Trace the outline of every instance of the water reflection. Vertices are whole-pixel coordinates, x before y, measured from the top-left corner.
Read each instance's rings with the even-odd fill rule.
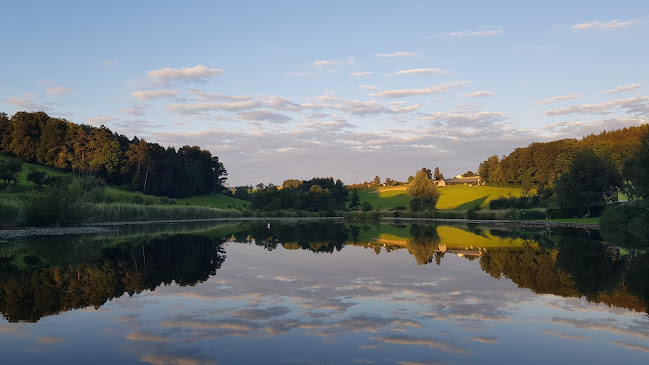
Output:
[[[338,221],[293,223],[273,222],[272,226],[259,222],[233,223],[217,227],[204,223],[187,226],[170,225],[162,226],[125,227],[101,235],[60,238],[35,237],[0,247],[0,311],[7,320],[35,322],[44,316],[87,306],[99,307],[107,301],[127,293],[131,295],[175,282],[180,285],[194,285],[214,276],[225,260],[224,241],[253,244],[271,251],[280,246],[287,250],[306,250],[318,253],[331,253],[342,250],[346,245],[372,249],[377,255],[403,249],[413,256],[417,265],[440,264],[445,255],[451,254],[472,261],[477,259],[482,270],[497,279],[504,277],[539,294],[551,294],[567,297],[585,297],[588,301],[647,313],[649,295],[649,253],[636,251],[621,256],[619,248],[608,246],[592,238],[600,238],[591,232],[565,230],[552,236],[541,232],[470,226],[424,224],[347,225]],[[180,231],[192,234],[175,234]]]
[[[623,250],[605,245],[594,232],[566,231],[545,232],[474,226],[422,224],[347,225],[332,220],[323,223],[253,222],[188,228],[166,227],[157,234],[150,226],[145,233],[133,227],[96,236],[34,238],[0,245],[0,310],[7,322],[0,321],[0,335],[5,363],[51,362],[85,358],[102,359],[104,363],[196,364],[221,363],[394,363],[398,364],[473,363],[573,363],[577,361],[647,363],[649,324],[646,315],[649,298],[649,253]]]
[[[168,237],[151,239],[137,238],[114,246],[107,244],[100,248],[82,244],[83,242],[63,244],[47,239],[34,240],[29,244],[30,252],[22,254],[22,260],[6,255],[0,258],[0,276],[4,279],[0,284],[0,311],[9,322],[22,321],[34,322],[45,316],[73,309],[91,306],[98,308],[108,300],[119,297],[126,293],[132,295],[147,290],[152,290],[161,285],[169,285],[174,282],[180,285],[194,285],[214,275],[225,259],[225,252],[221,245],[224,240],[191,235],[175,235]],[[60,261],[61,252],[70,254],[71,261],[67,264],[43,265],[49,261]],[[23,272],[27,267],[32,267],[31,271]]]

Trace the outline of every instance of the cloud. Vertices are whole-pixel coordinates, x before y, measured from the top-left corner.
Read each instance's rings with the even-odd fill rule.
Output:
[[[377,57],[384,58],[408,58],[415,57],[418,55],[414,52],[404,51],[396,51],[398,52],[388,53],[380,53],[376,54]]]
[[[559,332],[554,330],[547,329],[543,329],[539,331],[544,334],[564,339],[581,340],[588,340],[588,338],[587,337],[569,334]]]
[[[140,361],[151,364],[156,365],[214,365],[218,363],[205,359],[200,357],[187,355],[158,354],[145,354],[140,357]]]
[[[407,89],[387,90],[372,94],[372,96],[392,98],[401,97],[415,96],[428,95],[435,93],[443,93],[462,86],[467,85],[471,83],[470,81],[454,81],[450,82],[447,82],[426,88],[420,89]]]
[[[472,37],[487,36],[503,34],[504,32],[500,30],[465,30],[463,31],[458,31],[438,34],[437,37]]]
[[[274,307],[266,308],[262,309],[256,308],[252,308],[240,309],[229,314],[234,317],[249,320],[254,320],[259,321],[268,320],[275,317],[279,317],[289,313],[292,311],[287,307],[281,306],[276,306]]]
[[[49,106],[50,104],[37,102],[37,95],[33,93],[29,93],[22,96],[13,97],[9,97],[6,99],[7,103],[16,107],[24,111],[47,111],[51,109]]]
[[[177,96],[177,92],[173,90],[145,90],[143,91],[137,91],[130,93],[135,97],[141,100],[150,100],[164,98],[174,98]]]
[[[444,70],[440,68],[418,68],[416,69],[401,70],[396,72],[395,73],[395,74],[400,75],[406,74],[406,75],[410,74],[419,75],[429,75],[448,74],[449,72]]]
[[[112,68],[116,67],[119,61],[116,59],[112,59],[110,60],[106,60],[102,62],[103,67],[108,68]]]
[[[589,104],[573,105],[565,108],[549,110],[544,113],[549,116],[576,114],[609,114],[615,111],[614,109],[627,109],[627,113],[634,113],[645,114],[649,113],[648,107],[649,97],[642,96],[630,97],[632,98],[614,100],[602,103],[594,104]]]
[[[476,92],[465,94],[460,95],[463,97],[469,97],[473,98],[478,97],[489,97],[494,95],[494,93],[489,91],[476,91]]]
[[[380,337],[373,337],[370,339],[377,341],[390,344],[411,345],[423,345],[438,349],[448,353],[465,354],[473,353],[472,351],[461,348],[451,344],[439,341],[433,339],[423,338],[416,338],[405,336],[382,336]]]
[[[145,111],[141,108],[136,107],[134,108],[129,108],[119,109],[118,112],[125,114],[136,116],[140,116],[145,114]]]
[[[47,94],[54,95],[64,95],[69,94],[73,92],[73,90],[60,86],[55,86],[48,88],[46,91]]]
[[[113,121],[117,121],[118,119],[110,117],[88,117],[90,118],[86,118],[85,123],[89,125],[97,126],[105,124]]]
[[[61,343],[65,341],[66,340],[60,337],[50,336],[48,337],[41,337],[37,338],[37,342],[43,344],[54,344]]]
[[[646,352],[649,352],[649,347],[643,345],[633,344],[621,341],[613,341],[610,343],[617,345],[618,345],[630,350],[634,350]]]
[[[344,60],[325,60],[317,61],[313,62],[310,66],[312,67],[319,68],[327,68],[336,67],[344,65],[354,66],[358,64],[353,57],[351,57]]]
[[[325,95],[314,99],[300,105],[301,110],[313,110],[334,109],[348,114],[362,116],[381,114],[396,114],[412,112],[418,110],[421,106],[420,104],[409,106],[405,106],[401,103],[393,103],[388,106],[383,105],[375,100],[368,101],[364,101],[349,99],[343,99]]]
[[[264,104],[258,101],[240,101],[238,102],[229,102],[223,103],[215,102],[180,104],[175,103],[167,105],[167,110],[179,113],[187,114],[191,114],[208,111],[240,111],[254,109],[263,106]]]
[[[584,97],[580,94],[571,94],[569,95],[556,96],[548,98],[535,101],[531,103],[532,105],[537,104],[548,104],[553,103],[559,101],[575,99]]]
[[[237,114],[236,115],[237,118],[242,119],[248,121],[267,121],[273,123],[285,123],[289,122],[293,119],[288,116],[282,114],[274,113],[270,111],[252,111],[248,112],[245,112]]]
[[[621,86],[611,89],[603,91],[602,93],[609,94],[617,93],[634,90],[640,88],[642,84],[638,83],[637,83],[629,85]]]
[[[471,340],[478,342],[490,344],[494,343],[498,343],[498,339],[494,337],[476,336],[474,337],[472,337]]]
[[[367,76],[373,74],[373,72],[355,72],[347,74],[354,77],[360,77]]]
[[[156,342],[165,342],[173,340],[170,336],[164,336],[153,334],[146,332],[134,332],[126,335],[125,338],[133,341]]]
[[[182,68],[178,69],[168,68],[163,68],[146,72],[148,77],[158,82],[163,83],[174,81],[200,81],[208,79],[213,76],[217,76],[223,74],[224,71],[220,69],[212,69],[200,64],[192,68]]]
[[[632,25],[645,22],[645,18],[639,18],[623,21],[618,20],[600,21],[591,21],[577,24],[570,27],[570,29],[577,30],[588,30],[601,31],[619,29],[628,27]]]

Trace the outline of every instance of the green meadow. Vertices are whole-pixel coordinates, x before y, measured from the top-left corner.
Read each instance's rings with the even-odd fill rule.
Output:
[[[439,187],[440,198],[437,204],[438,209],[448,210],[452,209],[465,210],[477,205],[483,208],[488,208],[489,201],[502,197],[507,197],[512,196],[517,197],[521,197],[521,190],[517,188],[482,186],[455,185],[451,186]],[[374,209],[383,210],[387,210],[401,206],[409,208],[410,197],[406,193],[406,185],[401,186],[362,190],[359,193],[360,203],[369,202]]]

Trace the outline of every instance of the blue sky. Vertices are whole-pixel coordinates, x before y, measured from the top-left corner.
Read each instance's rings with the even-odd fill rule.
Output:
[[[350,184],[375,178],[404,180],[422,166],[439,169],[447,176],[477,169],[479,163],[492,154],[502,155],[535,141],[580,137],[592,133],[646,123],[649,118],[648,70],[649,2],[641,1],[328,1],[234,1],[115,1],[103,3],[80,1],[9,1],[2,4],[0,75],[0,111],[8,113],[43,110],[52,116],[97,126],[104,124],[115,132],[168,146],[197,145],[218,156],[229,172],[229,184],[282,183],[284,179],[332,176]]]

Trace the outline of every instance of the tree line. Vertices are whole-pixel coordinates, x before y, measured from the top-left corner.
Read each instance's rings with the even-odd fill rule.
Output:
[[[252,208],[266,211],[295,210],[332,212],[338,210],[346,210],[345,206],[349,193],[345,184],[339,179],[319,177],[315,177],[309,180],[303,180],[291,179],[284,181],[281,188],[273,184],[258,184],[255,189],[251,186],[238,186],[233,189],[232,197],[250,201]]]
[[[109,184],[148,194],[178,198],[222,191],[227,172],[222,163],[208,151],[196,146],[184,146],[176,150],[174,147],[165,147],[135,137],[131,139],[116,133],[103,126],[99,127],[73,123],[63,119],[50,117],[45,112],[19,112],[10,117],[5,113],[0,113],[0,152],[19,158],[28,162],[44,164],[79,174],[93,174],[106,180]]]
[[[542,143],[533,143],[526,147],[517,148],[511,153],[501,158],[495,155],[488,158],[480,164],[478,173],[485,182],[491,185],[506,186],[514,186],[529,189],[541,185],[553,185],[554,181],[563,173],[568,171],[576,153],[585,149],[591,150],[600,158],[610,161],[618,170],[622,169],[624,161],[632,157],[640,147],[641,136],[649,133],[649,125],[636,126],[613,131],[605,131],[597,135],[593,134],[581,139],[566,139]]]

